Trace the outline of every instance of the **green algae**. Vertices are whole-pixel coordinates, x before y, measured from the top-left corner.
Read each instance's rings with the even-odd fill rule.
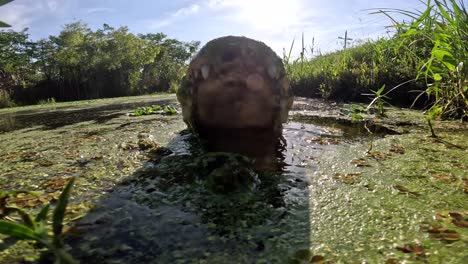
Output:
[[[85,263],[305,263],[323,260],[335,263],[399,263],[465,263],[468,233],[464,224],[468,217],[467,186],[467,125],[454,122],[435,122],[438,139],[431,138],[420,113],[390,108],[387,119],[376,119],[368,115],[363,122],[355,122],[340,115],[341,105],[331,106],[318,101],[325,114],[320,114],[320,107],[295,112],[290,123],[285,126],[284,135],[287,145],[282,152],[283,171],[257,171],[240,157],[206,153],[198,140],[186,132],[178,133],[185,127],[180,116],[128,116],[129,108],[100,113],[111,118],[98,122],[89,119],[57,127],[36,125],[1,134],[0,184],[2,189],[24,189],[45,191],[44,199],[54,199],[53,194],[60,191],[61,178],[78,176],[66,219],[69,229],[67,242],[73,255]],[[15,243],[3,238],[0,263],[12,263],[37,259],[40,252],[27,243]],[[138,137],[142,132],[153,136],[156,142],[171,151],[152,152],[140,149]],[[234,185],[219,180],[221,175],[235,175],[236,168],[241,169],[239,175],[251,175],[246,180],[234,177]],[[364,122],[376,124],[376,130],[362,129]],[[33,200],[28,208],[33,211],[40,202]],[[23,198],[15,201],[28,205],[29,199]]]

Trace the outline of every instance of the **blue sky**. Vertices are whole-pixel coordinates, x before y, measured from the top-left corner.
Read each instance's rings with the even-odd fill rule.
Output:
[[[315,47],[325,52],[342,48],[342,43],[338,38],[347,30],[350,37],[357,41],[387,35],[385,26],[392,24],[384,15],[369,15],[369,11],[365,9],[390,7],[421,11],[425,6],[418,0],[376,0],[372,1],[360,0],[218,0],[135,0],[131,1],[125,0],[16,0],[0,8],[0,19],[12,25],[16,31],[28,26],[31,39],[39,39],[58,34],[64,24],[80,20],[86,23],[93,29],[102,27],[103,22],[115,27],[126,25],[134,33],[164,32],[168,36],[186,41],[199,40],[203,44],[211,39],[225,35],[242,35],[263,41],[281,55],[283,48],[288,49],[294,37],[299,44],[300,35],[304,32],[306,45],[310,45],[315,37]]]

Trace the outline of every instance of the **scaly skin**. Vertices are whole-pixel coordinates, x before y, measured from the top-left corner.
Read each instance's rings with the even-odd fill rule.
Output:
[[[263,43],[244,37],[227,36],[212,40],[205,45],[191,62],[183,83],[177,93],[177,97],[182,107],[183,119],[193,131],[208,139],[207,131],[219,130],[223,131],[236,130],[268,131],[276,135],[281,135],[282,123],[287,121],[288,114],[293,102],[293,97],[282,61],[271,49]]]

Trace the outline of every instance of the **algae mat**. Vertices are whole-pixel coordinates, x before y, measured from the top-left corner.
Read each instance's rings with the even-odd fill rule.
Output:
[[[256,171],[242,157],[220,153],[206,153],[198,140],[185,130],[180,115],[171,116],[163,115],[133,116],[127,114],[138,106],[176,104],[173,96],[118,99],[0,111],[2,122],[0,172],[1,189],[25,189],[43,192],[39,197],[21,195],[10,198],[9,202],[35,212],[45,202],[54,202],[69,177],[76,176],[77,180],[67,212],[66,241],[72,254],[83,263],[378,263],[468,263],[467,242],[468,192],[467,167],[467,125],[454,122],[436,122],[435,127],[440,139],[430,138],[420,113],[390,108],[387,118],[381,119],[365,116],[366,122],[354,122],[341,113],[349,106],[299,98],[284,131],[284,142],[276,157],[282,165],[281,171]],[[36,262],[42,251],[29,243],[3,238],[0,245],[0,263]],[[217,176],[227,174],[232,175],[249,175],[248,181],[233,177],[236,188],[225,190],[227,184]],[[157,145],[161,151],[152,151],[141,142]]]

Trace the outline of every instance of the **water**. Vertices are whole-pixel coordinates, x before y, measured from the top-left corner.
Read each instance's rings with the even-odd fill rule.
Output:
[[[0,113],[4,124],[1,133],[0,185],[2,189],[28,189],[45,191],[41,197],[46,200],[60,192],[63,186],[58,179],[74,176],[78,177],[66,219],[76,219],[70,222],[66,242],[72,246],[71,253],[84,263],[300,263],[321,257],[334,262],[362,262],[381,263],[391,259],[401,261],[463,263],[467,231],[451,223],[447,212],[443,226],[460,234],[460,240],[450,242],[431,237],[421,226],[439,223],[434,217],[443,211],[464,213],[468,207],[465,193],[459,189],[463,181],[445,184],[434,177],[443,173],[464,180],[467,162],[464,150],[455,149],[445,152],[443,145],[431,143],[417,133],[399,134],[383,126],[351,122],[336,115],[339,108],[316,103],[313,109],[300,109],[284,127],[282,141],[269,145],[260,141],[247,144],[230,144],[250,152],[255,163],[251,166],[238,157],[224,154],[206,155],[199,141],[187,132],[180,133],[185,127],[180,116],[164,116],[158,115],[135,117],[127,115],[135,106],[176,102],[155,99],[141,103],[122,101],[77,106],[72,109],[47,107],[20,113]],[[138,134],[142,132],[151,134],[159,144],[171,149],[172,155],[155,158],[138,148]],[[0,262],[13,263],[39,255],[31,246],[19,243],[0,252]],[[34,196],[12,199],[34,211],[39,210],[40,204]],[[424,254],[406,253],[400,250],[407,245],[423,246]],[[456,133],[452,140],[458,144],[464,144],[463,133]],[[328,115],[318,116],[314,114],[321,106]],[[427,153],[443,153],[433,160]]]

